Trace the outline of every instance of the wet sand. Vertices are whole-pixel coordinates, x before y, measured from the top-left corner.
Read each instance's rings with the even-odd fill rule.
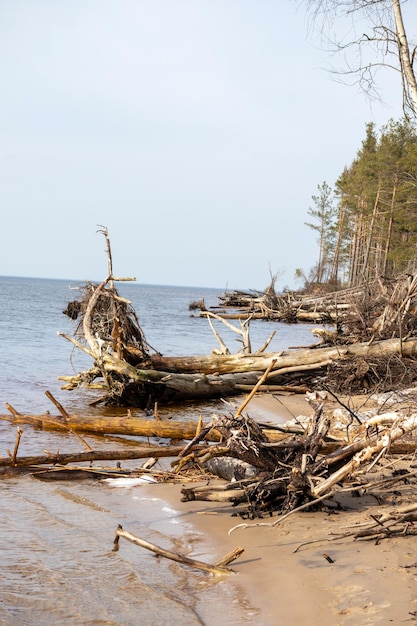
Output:
[[[253,623],[266,625],[308,624],[312,626],[405,623],[417,623],[417,540],[411,536],[384,540],[377,546],[374,541],[354,541],[350,538],[328,542],[331,534],[345,531],[347,527],[369,520],[369,515],[381,512],[385,508],[376,504],[374,499],[351,498],[344,501],[347,511],[327,513],[301,512],[291,516],[275,527],[253,527],[235,530],[229,535],[229,530],[243,520],[232,516],[233,508],[223,504],[203,502],[181,502],[181,485],[158,484],[152,487],[155,495],[167,501],[180,512],[180,519],[190,523],[207,538],[203,543],[202,549],[213,553],[188,556],[213,562],[237,546],[244,547],[244,554],[231,565],[235,573],[218,584],[230,586],[235,602],[244,603],[253,614]],[[311,410],[303,396],[256,396],[247,409],[251,416],[264,421],[285,421],[290,417],[310,414]],[[260,520],[267,523],[275,521],[276,517]],[[200,607],[202,615],[207,614],[208,607]],[[294,551],[304,542],[314,542],[321,539]],[[219,623],[206,619],[204,624]]]

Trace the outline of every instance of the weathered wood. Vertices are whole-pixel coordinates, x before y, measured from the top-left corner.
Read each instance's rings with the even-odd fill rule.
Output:
[[[250,293],[237,296],[239,304],[250,301],[250,313],[239,330],[218,314],[205,310],[204,314],[211,324],[211,318],[219,319],[232,330],[242,336],[243,353],[231,355],[215,329],[215,335],[220,343],[220,349],[207,356],[165,357],[149,348],[135,314],[125,306],[123,310],[119,307],[120,297],[114,288],[114,278],[111,273],[98,285],[89,285],[87,296],[79,307],[82,315],[82,335],[88,347],[88,352],[94,360],[94,365],[90,370],[71,377],[60,377],[67,382],[65,389],[74,388],[82,384],[91,385],[96,378],[102,378],[107,393],[103,400],[113,404],[147,407],[157,401],[163,403],[239,395],[244,386],[255,386],[265,370],[271,370],[265,383],[282,385],[287,382],[291,384],[305,384],[320,371],[340,360],[354,357],[384,359],[396,355],[402,356],[417,356],[417,340],[389,339],[359,343],[361,337],[343,338],[343,347],[335,344],[328,347],[265,354],[265,352],[251,353],[249,326],[252,315],[259,311],[268,317],[274,313],[273,309],[278,306],[289,309],[289,297],[277,298],[273,282],[266,292],[256,294],[256,306]],[[311,317],[323,314],[328,320],[335,314],[339,322],[342,314],[339,307],[347,303],[336,292],[326,299],[326,311],[317,311],[317,299],[310,305],[301,297],[296,311]],[[112,266],[110,245],[107,229],[103,229],[106,239],[110,271]],[[380,333],[376,339],[394,335]],[[334,344],[338,336],[339,329],[336,329]],[[402,308],[409,308],[409,299]],[[369,339],[369,333],[363,335]]]
[[[157,401],[163,404],[193,399],[205,399],[238,395],[249,386],[253,387],[273,361],[275,362],[266,381],[267,385],[277,383],[282,384],[287,380],[292,386],[296,375],[305,385],[305,374],[311,375],[324,369],[331,363],[355,357],[366,359],[386,359],[395,355],[411,357],[417,355],[417,340],[402,341],[398,339],[390,339],[378,342],[357,344],[342,347],[338,346],[264,354],[192,356],[186,357],[163,357],[159,355],[152,355],[149,359],[148,367],[144,370],[105,352],[99,361],[100,368],[107,383],[108,389],[112,389],[111,379],[114,375],[119,382],[121,376],[124,380],[123,387],[118,397],[118,402],[125,405],[144,407]],[[69,382],[66,388],[78,385],[81,381],[79,376],[64,379]],[[93,377],[98,375],[94,370]]]
[[[283,395],[305,394],[310,391],[311,387],[306,385],[274,385],[264,384],[259,387],[259,391],[267,393],[278,393]],[[236,385],[237,389],[243,392],[250,392],[252,388],[250,385]]]
[[[118,417],[95,417],[70,414],[64,422],[62,417],[48,414],[40,415],[31,415],[15,413],[11,415],[0,415],[0,420],[6,421],[16,424],[28,424],[40,429],[65,432],[82,432],[97,435],[109,435],[107,434],[147,437],[157,437],[167,439],[192,440],[200,431],[202,427],[201,421],[182,421],[166,420],[144,419],[132,416]],[[262,429],[266,436],[268,441],[273,442],[281,441],[289,435],[280,431],[263,425]],[[219,433],[210,428],[204,438],[209,442],[217,442],[221,439]]]
[[[14,424],[27,424],[39,429],[66,432],[82,432],[96,436],[113,434],[118,435],[149,437],[158,437],[166,439],[192,440],[202,427],[207,428],[207,423],[204,427],[200,421],[149,420],[131,416],[119,417],[95,417],[69,414],[65,423],[60,416],[53,416],[49,414],[37,415],[18,414],[15,410],[13,415],[0,415],[0,419]],[[365,438],[353,443],[348,443],[342,439],[338,440],[334,439],[323,442],[320,451],[325,457],[317,462],[317,471],[326,464],[330,467],[351,457],[364,447],[376,441],[376,437]],[[290,445],[294,434],[291,430],[284,427],[270,428],[266,425],[261,425],[262,430],[268,441],[262,445],[280,445],[285,442]],[[413,454],[417,449],[417,441],[391,442],[390,454]],[[221,439],[218,431],[208,429],[204,438],[206,442],[217,442]],[[184,448],[180,447],[178,452],[173,456],[181,456]],[[10,459],[0,459],[0,466],[5,465],[5,461],[10,461]],[[51,462],[51,456],[47,455],[46,462]],[[163,446],[157,446],[157,450],[162,450]],[[129,458],[143,458],[139,456]],[[152,446],[149,453],[151,457]],[[298,434],[303,434],[301,429]]]
[[[369,360],[386,361],[393,357],[415,357],[417,353],[417,339],[409,339],[414,327],[412,306],[417,290],[417,276],[410,282],[409,276],[401,277],[388,305],[381,317],[381,298],[375,297],[381,291],[382,279],[362,286],[355,291],[324,293],[312,298],[288,293],[278,296],[275,291],[275,276],[266,291],[253,293],[236,292],[224,295],[225,306],[244,307],[247,316],[240,329],[229,323],[224,316],[206,310],[203,304],[202,311],[212,326],[211,317],[220,320],[233,331],[242,336],[243,353],[232,355],[212,325],[213,330],[221,347],[208,356],[164,357],[147,344],[135,313],[127,301],[121,299],[114,287],[115,278],[111,273],[112,266],[110,245],[107,229],[103,228],[102,232],[106,238],[109,274],[99,285],[87,284],[85,298],[74,308],[81,317],[77,337],[69,340],[93,357],[94,366],[88,371],[69,377],[59,377],[67,382],[63,389],[70,389],[83,385],[92,387],[95,379],[101,379],[106,393],[98,402],[128,406],[145,407],[155,403],[178,402],[236,395],[257,383],[264,372],[274,363],[265,384],[284,386],[309,386],[317,375],[331,377],[332,373],[346,368],[346,361],[362,359],[366,367]],[[249,335],[249,321],[259,313],[267,319],[282,315],[288,321],[295,321],[302,316],[316,320],[337,322],[334,334],[325,331],[326,338],[331,335],[330,347],[321,347],[317,344],[306,349],[265,354],[266,344],[256,353],[252,354]],[[373,382],[363,369],[347,377],[366,387]],[[401,303],[397,314],[398,295],[404,296]],[[360,312],[362,304],[368,313],[364,316]],[[392,339],[397,332],[400,338]]]
[[[243,498],[245,494],[245,489],[227,490],[221,490],[211,487],[207,489],[192,488],[185,488],[183,487],[181,491],[183,502],[192,501],[202,501],[223,503],[228,502],[232,502],[237,498]]]
[[[137,545],[151,551],[156,554],[182,564],[204,571],[211,573],[217,576],[232,573],[232,571],[226,566],[232,561],[239,557],[245,550],[239,547],[219,560],[213,565],[199,561],[178,553],[169,551],[136,536],[119,526],[116,532],[116,536],[114,542],[114,550],[117,551],[120,537],[124,538]]]
[[[313,487],[311,492],[314,497],[320,497],[330,490],[333,486],[341,481],[358,469],[362,465],[384,449],[388,449],[392,442],[410,432],[417,427],[417,413],[404,418],[398,426],[394,425],[389,432],[378,437],[376,441],[365,447],[354,456],[348,463],[344,464],[341,468]]]
[[[22,431],[19,426],[17,429],[17,435],[14,449],[13,454],[10,460],[11,461],[11,465],[16,465],[16,460],[19,446],[21,438],[22,432]]]
[[[242,413],[242,412],[246,407],[257,392],[260,387],[266,380],[270,372],[273,368],[275,364],[275,360],[273,359],[267,368],[264,373],[239,407],[235,414],[235,418],[239,417]]]
[[[385,357],[392,355],[417,356],[417,339],[412,339],[405,341],[396,338],[371,343],[367,342],[343,346],[337,346],[289,351],[283,351],[276,353],[265,353],[194,356],[171,356],[151,355],[152,369],[163,377],[172,372],[181,373],[219,374],[254,372],[259,376],[264,372],[273,360],[276,360],[270,375],[270,379],[282,370],[292,367],[326,363],[329,359],[336,360],[353,356],[360,356],[364,358]],[[138,376],[146,376],[146,370],[138,369]],[[129,350],[129,355],[135,355],[135,350]],[[155,373],[155,379],[160,379],[159,375]],[[153,374],[149,372],[150,381]]]
[[[237,547],[216,561],[214,565],[217,567],[225,567],[235,560],[240,557],[244,550],[242,547]]]
[[[166,404],[170,402],[179,402],[192,399],[208,399],[241,395],[240,384],[252,387],[257,383],[263,372],[252,371],[219,375],[217,374],[179,373],[149,369],[137,369],[125,362],[106,355],[102,360],[102,366],[107,374],[111,373],[128,379],[120,399],[122,404],[143,408],[155,402]],[[58,377],[67,382],[63,389],[73,388],[81,383],[80,374],[75,377]]]
[[[60,416],[53,416],[49,414],[38,415],[18,414],[13,415],[0,415],[0,420],[8,421],[15,424],[29,424],[36,428],[47,430],[68,432],[69,431],[89,433],[96,435],[103,435],[107,434],[148,437],[159,437],[169,439],[191,439],[195,436],[199,422],[146,419],[131,416],[119,417],[95,417],[79,415],[71,415],[65,420]],[[218,435],[212,434],[209,440],[218,441]]]
[[[91,462],[95,461],[114,460],[130,460],[154,457],[177,457],[184,446],[146,446],[139,446],[121,450],[100,450],[76,453],[62,453],[50,454],[39,456],[18,456],[14,458],[0,458],[0,467],[17,467],[54,464],[65,465],[72,463]]]
[[[67,412],[58,400],[47,390],[46,392],[45,390],[45,395],[50,399],[59,411],[65,422],[68,420],[69,416]],[[69,428],[69,432],[73,432],[73,434],[77,437],[86,448],[91,451],[92,449],[88,443],[77,433],[74,432]]]

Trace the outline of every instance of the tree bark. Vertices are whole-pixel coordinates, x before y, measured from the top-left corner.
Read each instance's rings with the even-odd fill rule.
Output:
[[[407,356],[417,356],[417,340],[390,339],[372,343],[363,343],[340,346],[275,353],[169,357],[154,355],[150,357],[152,369],[140,369],[107,353],[101,359],[100,369],[106,378],[111,375],[122,376],[125,380],[123,392],[119,398],[119,404],[141,408],[152,406],[157,401],[161,403],[178,402],[189,400],[207,399],[240,395],[242,389],[255,385],[274,360],[275,361],[265,384],[283,384],[287,381],[294,386],[294,375],[298,373],[301,377],[304,371],[314,372],[325,367],[332,361],[357,356],[364,358],[386,358],[394,355]],[[69,383],[68,388],[72,385],[72,378],[64,377]],[[75,377],[79,385],[79,375]]]
[[[0,419],[15,424],[21,424],[25,423],[46,430],[66,432],[70,431],[88,433],[96,435],[119,435],[149,437],[155,437],[178,440],[193,440],[202,425],[196,421],[151,420],[134,417],[96,417],[77,415],[69,415],[68,420],[64,420],[59,416],[51,416],[50,414],[36,415],[19,414],[15,412],[13,415],[0,415]],[[277,442],[287,437],[289,433],[284,433],[272,428],[262,428],[269,442]],[[205,437],[206,442],[219,442],[220,434],[213,429]],[[0,464],[8,459],[0,459]]]
[[[63,453],[51,454],[40,456],[23,456],[14,458],[0,458],[0,467],[17,467],[41,465],[66,465],[70,463],[77,463],[99,461],[130,460],[154,457],[156,458],[169,457],[177,457],[185,446],[146,446],[142,445],[127,449],[119,450],[101,450],[78,453]]]
[[[403,80],[403,84],[405,83],[409,90],[405,90],[405,99],[409,101],[410,106],[415,116],[417,115],[417,83],[410,55],[410,51],[404,24],[402,14],[401,5],[399,0],[392,0],[392,5],[396,27],[396,32],[398,44],[398,50]]]
[[[66,421],[61,417],[48,414],[38,415],[17,414],[15,411],[13,415],[0,415],[0,419],[17,424],[30,424],[36,428],[47,430],[67,432],[71,431],[89,433],[97,435],[103,435],[107,434],[133,436],[152,437],[157,437],[171,439],[193,439],[199,426],[198,422],[146,419],[129,416],[123,417],[95,417],[79,415],[70,415]],[[210,441],[218,441],[218,436],[212,435]]]
[[[417,353],[417,339],[402,342],[398,339],[390,339],[369,344],[369,342],[336,347],[320,348],[314,350],[306,349],[275,353],[241,355],[243,354],[222,355],[166,357],[159,355],[151,355],[153,369],[158,371],[144,370],[137,370],[138,377],[159,379],[171,372],[180,373],[219,374],[233,373],[233,375],[240,373],[255,373],[258,377],[268,367],[273,359],[277,360],[268,378],[273,378],[281,370],[291,367],[302,367],[308,364],[323,363],[330,359],[336,360],[342,357],[354,356],[369,357],[381,357],[399,354],[414,357]]]

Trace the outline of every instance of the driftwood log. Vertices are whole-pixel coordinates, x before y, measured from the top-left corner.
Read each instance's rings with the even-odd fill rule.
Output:
[[[182,421],[147,419],[132,416],[116,417],[105,417],[101,416],[95,417],[69,414],[65,420],[62,416],[53,416],[49,413],[36,415],[21,414],[14,411],[14,413],[0,415],[0,420],[6,421],[16,424],[28,424],[38,429],[54,431],[81,433],[96,435],[121,435],[151,438],[156,437],[177,440],[192,440],[202,427],[208,426],[198,421]],[[289,436],[278,427],[261,425],[262,430],[269,441],[279,441]],[[218,442],[221,436],[219,432],[210,427],[205,437],[206,441]]]
[[[169,551],[145,540],[125,530],[119,524],[115,537],[113,550],[116,551],[119,549],[119,538],[121,537],[140,547],[147,549],[155,554],[185,565],[219,576],[232,573],[234,571],[227,567],[230,563],[239,558],[244,551],[242,547],[238,547],[220,559],[214,564],[210,564],[197,560],[191,558],[176,552]]]
[[[66,420],[61,416],[48,414],[28,415],[15,412],[11,415],[7,414],[0,415],[0,420],[9,422],[16,425],[28,424],[37,429],[48,431],[91,434],[95,436],[118,435],[152,438],[156,437],[169,440],[194,440],[200,429],[205,431],[204,442],[218,443],[222,437],[218,429],[197,421],[181,421],[146,419],[131,416],[119,417],[95,417],[69,414]],[[338,436],[323,440],[320,452],[326,453],[326,464],[333,466],[357,453],[370,439],[366,438],[350,444],[346,439],[346,432],[338,432]],[[284,444],[297,435],[303,435],[303,428],[295,426],[291,428],[285,425],[273,427],[267,424],[256,424],[269,444]],[[117,453],[131,455],[119,458],[141,458],[145,456],[182,456],[183,446],[174,446],[165,453],[165,446],[155,446],[145,447],[141,441],[132,450]],[[417,443],[413,441],[403,442],[391,442],[390,450],[394,454],[412,454],[417,449]],[[95,452],[91,450],[85,453],[77,453],[79,461],[84,454],[83,460],[89,461],[94,459]],[[12,464],[12,455],[8,458],[0,459],[0,466]],[[115,460],[110,450],[107,457],[100,457],[101,460]],[[45,462],[55,462],[50,455],[45,455]],[[65,455],[59,454],[56,462],[61,462]],[[77,461],[69,457],[68,463]]]
[[[52,453],[39,456],[21,456],[0,458],[0,468],[7,467],[17,467],[47,465],[65,465],[75,463],[81,463],[99,461],[117,461],[150,458],[177,457],[183,448],[179,446],[145,446],[141,445],[132,447],[127,449],[109,450],[98,450],[86,452],[62,453]]]
[[[417,339],[405,341],[395,338],[383,341],[360,343],[347,346],[338,346],[318,348],[314,350],[306,349],[287,351],[281,351],[277,353],[254,353],[246,355],[242,354],[175,357],[156,355],[150,357],[153,369],[165,376],[174,372],[183,374],[198,373],[210,375],[249,373],[253,372],[258,376],[267,369],[273,359],[275,363],[267,380],[272,380],[291,371],[303,371],[309,367],[319,369],[328,362],[352,357],[375,358],[389,358],[394,355],[417,356]],[[135,365],[135,350],[128,350],[132,358],[132,364]],[[152,381],[152,371],[149,376]]]

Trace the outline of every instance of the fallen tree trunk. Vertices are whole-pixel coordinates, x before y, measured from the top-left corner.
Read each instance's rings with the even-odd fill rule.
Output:
[[[183,421],[144,419],[131,416],[127,417],[97,417],[73,415],[69,414],[67,420],[60,416],[53,416],[49,414],[39,415],[20,414],[15,411],[13,415],[0,415],[0,420],[6,421],[16,424],[28,424],[39,429],[64,432],[77,432],[96,435],[121,435],[146,437],[150,438],[155,437],[178,440],[193,440],[200,429],[207,426],[196,421]],[[270,443],[279,442],[288,439],[289,434],[262,424],[261,429]],[[205,440],[209,442],[219,442],[220,434],[214,429],[210,429],[205,436]],[[335,442],[327,444],[330,450]]]
[[[344,346],[338,346],[290,351],[283,351],[275,353],[193,356],[177,357],[173,356],[151,355],[150,359],[154,370],[166,372],[186,373],[217,374],[252,372],[258,373],[264,371],[270,364],[272,360],[276,361],[269,378],[275,377],[280,371],[290,367],[301,368],[305,365],[311,365],[320,364],[329,360],[335,360],[352,356],[359,356],[364,358],[387,357],[391,355],[412,356],[417,356],[417,339],[402,341],[396,338],[370,343],[371,342],[360,343]],[[133,354],[130,350],[128,354]]]
[[[340,363],[355,359],[384,361],[389,371],[377,380],[394,381],[389,364],[392,357],[408,358],[417,356],[417,339],[410,339],[415,328],[415,317],[401,318],[401,326],[395,327],[395,297],[391,298],[389,310],[374,326],[375,318],[360,313],[356,321],[343,314],[346,306],[353,308],[343,295],[338,292],[326,295],[326,314],[330,322],[334,313],[337,319],[336,330],[321,336],[322,341],[331,335],[330,347],[320,347],[318,343],[306,349],[265,354],[269,339],[258,353],[252,353],[249,335],[249,325],[252,318],[258,311],[251,306],[250,314],[238,329],[217,314],[206,310],[204,312],[221,346],[209,356],[164,357],[148,345],[130,302],[119,296],[114,286],[114,280],[126,280],[113,277],[110,247],[107,229],[103,229],[107,244],[109,275],[99,285],[87,284],[83,300],[69,303],[66,311],[73,320],[81,317],[74,338],[61,334],[93,359],[94,365],[90,370],[70,377],[59,377],[66,382],[64,389],[72,389],[82,385],[89,386],[97,379],[101,379],[106,395],[95,402],[133,406],[144,408],[151,406],[156,402],[167,403],[238,395],[257,383],[263,372],[270,369],[268,377],[263,383],[270,385],[308,387],[310,383],[317,388],[317,375],[328,378]],[[231,355],[212,323],[212,318],[219,319],[229,328],[240,334],[243,353]],[[357,380],[358,393],[376,384],[366,362],[363,366],[347,375],[335,373],[339,380],[348,378],[350,388],[353,379]],[[286,308],[290,300],[277,298],[272,284],[264,294],[259,294],[261,311],[268,315],[279,302]],[[320,315],[317,298],[307,301],[301,298],[295,307],[308,316]],[[405,299],[401,305],[401,311],[409,313],[417,281],[417,277],[408,287]],[[366,311],[370,300],[378,301],[367,285],[360,291]],[[238,303],[245,302],[248,294],[238,294]],[[403,368],[396,378],[404,382]],[[408,340],[392,338],[397,333]],[[389,328],[385,328],[384,319],[389,319]],[[353,332],[353,327],[359,325],[360,332]]]
[[[132,416],[118,417],[98,417],[71,415],[66,419],[60,416],[53,416],[49,414],[39,415],[31,415],[15,413],[11,415],[0,415],[0,420],[11,422],[15,424],[29,424],[36,428],[47,430],[67,432],[71,431],[89,433],[96,435],[104,435],[108,434],[119,435],[149,437],[157,437],[169,439],[193,439],[199,427],[199,422],[147,419],[137,418]],[[211,441],[219,441],[219,435],[211,434]]]
[[[7,421],[14,424],[27,424],[43,430],[66,432],[70,431],[89,434],[97,436],[104,435],[114,435],[137,436],[150,438],[155,437],[177,440],[193,440],[200,428],[207,429],[207,425],[195,421],[149,420],[132,417],[97,417],[70,415],[66,421],[61,416],[41,415],[31,415],[14,413],[14,415],[0,415],[0,420]],[[343,452],[343,458],[352,455],[363,447],[363,443],[349,444],[345,439],[338,440],[334,439],[323,442],[320,452],[329,455],[334,453],[338,462]],[[261,425],[262,432],[267,438],[268,443],[278,445],[291,442],[293,433],[279,427],[275,428]],[[417,442],[411,441],[409,442],[394,442],[390,447],[390,454],[413,454],[417,449]],[[220,434],[214,429],[210,429],[204,437],[206,442],[216,443],[220,441]],[[0,464],[7,465],[10,459],[0,459]],[[335,464],[332,457],[328,457],[329,465]],[[48,462],[51,462],[51,456],[47,456]],[[164,450],[161,445],[157,450]]]
[[[151,355],[148,360],[148,367],[143,369],[109,354],[104,354],[100,360],[100,372],[113,393],[112,400],[118,404],[141,407],[151,406],[154,402],[165,403],[196,399],[205,399],[238,395],[249,387],[254,386],[267,368],[275,361],[265,384],[289,384],[294,388],[294,378],[297,374],[306,387],[306,372],[312,377],[331,363],[355,357],[366,359],[388,359],[393,356],[412,357],[417,356],[417,340],[402,341],[398,339],[390,339],[378,342],[312,349],[304,349],[288,352],[261,354],[244,354],[177,357],[164,357],[160,355]],[[82,382],[79,374],[75,377],[59,377],[67,381],[65,388],[73,388]],[[98,376],[96,368],[93,373],[93,377]],[[87,371],[86,378],[91,377]]]
[[[48,454],[40,456],[18,456],[15,458],[0,458],[0,467],[15,467],[45,465],[66,465],[70,463],[75,463],[99,461],[131,460],[154,457],[158,458],[178,456],[183,448],[183,446],[138,446],[127,449],[119,450],[101,450],[77,453],[65,453]]]
[[[158,371],[151,369],[136,369],[121,363],[113,364],[109,367],[105,366],[106,373],[128,378],[121,389],[121,385],[113,385],[118,395],[112,394],[104,399],[110,403],[141,408],[146,408],[152,406],[157,402],[165,405],[172,402],[182,402],[190,400],[203,400],[236,396],[240,395],[253,388],[262,376],[263,371],[254,371],[205,374],[196,370],[192,373],[186,373],[166,371]],[[324,363],[300,366],[280,372],[279,375],[308,371],[311,376],[316,370],[329,362]],[[58,377],[68,383],[62,388],[72,389],[81,382],[78,374],[74,385],[74,377]],[[300,385],[289,384],[288,391],[304,393],[312,388],[306,384]],[[237,366],[249,365],[237,362]],[[280,385],[280,391],[284,391],[284,385]]]

